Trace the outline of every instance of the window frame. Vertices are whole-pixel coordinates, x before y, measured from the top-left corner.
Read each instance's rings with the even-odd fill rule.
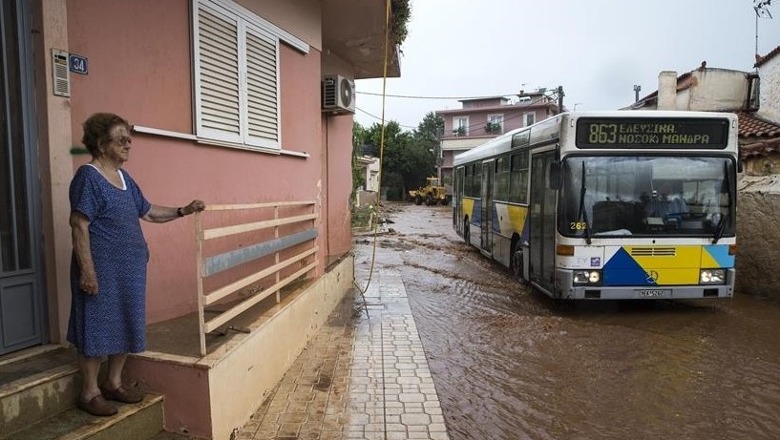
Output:
[[[524,127],[526,127],[532,125],[536,122],[536,112],[525,112],[523,115],[523,119]],[[529,116],[531,120],[529,124]]]
[[[500,113],[496,114],[488,114],[486,119],[488,123],[497,123],[499,127],[499,129],[498,133],[500,134],[504,133],[504,115],[503,113]]]
[[[192,52],[194,101],[193,105],[194,131],[199,142],[270,152],[277,154],[283,151],[282,126],[280,43],[285,43],[304,54],[309,53],[309,45],[296,37],[239,5],[225,0],[192,0]],[[237,94],[225,101],[229,111],[237,107],[237,114],[224,113],[238,123],[237,130],[215,128],[203,118],[210,115],[203,105],[214,104],[203,97],[208,94],[204,89],[202,34],[205,30],[201,28],[200,19],[203,10],[220,20],[217,25],[225,24],[231,32],[235,25],[235,40],[225,39],[229,43],[236,43],[228,49],[236,49],[236,70],[226,72],[221,78],[237,83]],[[258,103],[258,88],[249,88],[258,77],[248,74],[248,65],[252,67],[252,72],[256,74],[259,68],[264,68],[264,72],[273,71],[273,78],[265,76],[273,85],[271,94],[264,93],[260,104],[252,105],[250,101]],[[273,59],[252,57],[260,49],[266,54],[273,52]],[[257,136],[258,131],[268,132],[268,136]],[[214,110],[212,115],[220,116],[220,110]],[[216,56],[205,61],[220,61]],[[275,114],[267,109],[275,107]],[[250,119],[250,115],[263,117]],[[261,59],[259,64],[251,61]]]
[[[469,136],[469,124],[470,120],[469,116],[453,116],[452,125],[453,123],[453,134],[457,135],[457,134],[462,126],[464,128],[464,132],[463,136]],[[461,124],[462,121],[465,124]]]

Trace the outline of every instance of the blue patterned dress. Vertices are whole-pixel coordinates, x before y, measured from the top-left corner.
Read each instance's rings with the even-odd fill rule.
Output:
[[[78,169],[70,186],[70,196],[71,210],[85,215],[90,220],[89,233],[91,254],[95,268],[99,290],[97,295],[86,294],[79,286],[80,271],[74,252],[71,265],[72,304],[67,338],[84,357],[95,357],[117,354],[142,352],[145,348],[145,306],[146,272],[149,253],[140,225],[140,218],[151,209],[151,205],[144,197],[140,189],[127,172],[121,170],[126,189],[115,188],[94,166],[84,165]]]

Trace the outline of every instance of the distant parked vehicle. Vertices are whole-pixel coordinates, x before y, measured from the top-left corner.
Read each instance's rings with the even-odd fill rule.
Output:
[[[445,187],[441,185],[439,178],[435,177],[428,177],[426,180],[426,185],[416,190],[410,190],[408,193],[416,205],[420,205],[424,203],[429,206],[438,204],[445,205],[449,204],[451,196],[446,193]]]

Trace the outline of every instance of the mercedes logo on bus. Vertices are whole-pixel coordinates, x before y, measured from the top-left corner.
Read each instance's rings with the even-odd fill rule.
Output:
[[[652,270],[648,272],[647,273],[647,277],[646,279],[647,283],[652,284],[656,284],[656,283],[658,279],[659,275],[657,271]]]

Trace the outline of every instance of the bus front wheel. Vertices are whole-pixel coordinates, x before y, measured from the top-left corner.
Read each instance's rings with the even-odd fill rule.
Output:
[[[525,279],[523,277],[523,251],[521,246],[519,240],[513,244],[510,256],[510,263],[509,268],[510,276],[515,280],[521,283],[525,283]]]

